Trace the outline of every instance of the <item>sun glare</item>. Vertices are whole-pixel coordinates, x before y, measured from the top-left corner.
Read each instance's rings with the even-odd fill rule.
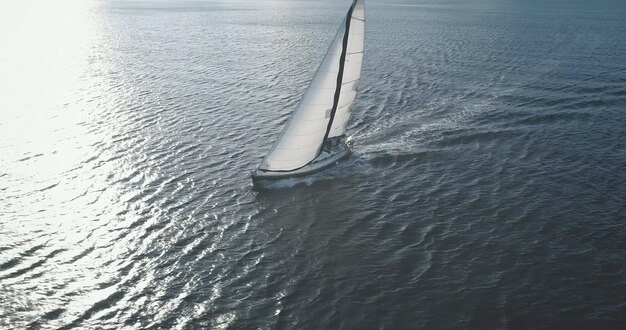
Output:
[[[89,23],[88,11],[89,3],[76,1],[11,1],[3,5],[0,17],[0,40],[2,40],[2,52],[0,52],[0,87],[3,92],[1,102],[3,116],[36,112],[63,99],[65,93],[73,88],[82,66],[87,42],[87,31]]]
[[[0,147],[6,145],[0,163],[3,172],[8,171],[6,180],[21,182],[19,189],[25,192],[53,184],[61,172],[71,169],[81,156],[75,138],[84,135],[84,129],[76,125],[86,113],[77,104],[81,97],[80,90],[84,87],[86,70],[91,42],[95,35],[90,19],[90,8],[95,2],[69,1],[14,1],[3,3],[0,12],[0,92]]]

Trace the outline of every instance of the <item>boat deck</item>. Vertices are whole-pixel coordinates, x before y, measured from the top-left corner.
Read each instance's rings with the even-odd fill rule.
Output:
[[[264,180],[280,179],[305,176],[323,169],[332,165],[349,154],[351,150],[349,146],[344,141],[339,141],[336,146],[330,148],[326,148],[312,161],[308,164],[300,168],[289,171],[269,171],[257,169],[253,172],[252,177],[253,181]]]

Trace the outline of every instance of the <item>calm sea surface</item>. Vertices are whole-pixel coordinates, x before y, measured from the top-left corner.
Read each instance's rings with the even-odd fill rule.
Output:
[[[263,190],[254,190],[249,175],[270,147],[302,95],[351,1],[249,1],[13,1],[1,4],[0,29],[0,328],[78,328],[383,329],[496,328],[525,329],[624,329],[626,315],[626,1],[407,1],[366,1],[366,54],[360,91],[349,130],[355,141],[354,154],[336,167],[302,180],[281,182]]]

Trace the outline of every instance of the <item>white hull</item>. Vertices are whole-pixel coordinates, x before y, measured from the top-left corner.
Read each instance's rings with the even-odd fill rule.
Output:
[[[266,180],[273,180],[305,176],[328,167],[336,163],[336,162],[350,154],[351,150],[349,146],[344,141],[338,141],[337,145],[328,149],[323,149],[319,156],[308,164],[300,168],[289,171],[272,171],[257,169],[252,174],[253,181]]]

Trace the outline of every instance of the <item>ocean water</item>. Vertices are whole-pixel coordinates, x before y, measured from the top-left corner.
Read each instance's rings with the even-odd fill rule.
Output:
[[[366,53],[358,101],[348,131],[355,143],[353,156],[331,169],[304,179],[282,181],[266,189],[253,189],[249,175],[269,149],[310,80],[349,5],[349,1],[234,1],[10,1],[0,11],[0,324],[0,328],[82,329],[143,328],[288,329],[495,329],[619,329],[626,320],[626,1],[460,1],[408,0],[366,1]]]

